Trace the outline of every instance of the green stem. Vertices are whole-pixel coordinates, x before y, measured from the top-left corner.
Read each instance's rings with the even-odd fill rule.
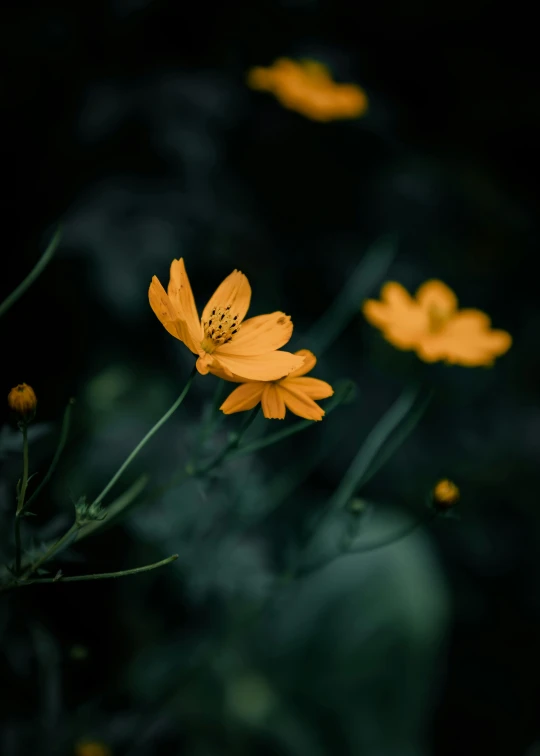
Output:
[[[419,395],[419,388],[405,390],[369,433],[331,499],[326,512],[338,511],[344,507],[354,494],[361,480],[377,456],[382,447],[397,426],[401,423],[411,410]]]
[[[326,508],[316,517],[311,529],[307,547],[328,515],[343,509],[358,489],[371,475],[372,470],[379,469],[378,456],[385,445],[395,430],[409,414],[420,394],[421,388],[409,388],[404,391],[381,418],[370,432],[361,446]],[[427,406],[427,401],[422,404],[422,413],[411,413],[413,420],[407,424],[407,432],[399,435],[400,445],[416,425]],[[398,444],[393,444],[392,453],[398,448]],[[385,455],[384,462],[389,458]]]
[[[256,418],[259,412],[259,407],[254,407],[244,421],[238,433],[232,435],[230,440],[216,456],[216,457],[205,465],[194,468],[193,476],[200,476],[208,473],[217,467],[237,449],[243,437]]]
[[[21,554],[22,550],[21,543],[21,517],[24,507],[25,498],[28,482],[29,467],[28,446],[28,431],[26,423],[22,422],[20,425],[23,437],[23,470],[22,479],[19,488],[14,527],[15,533],[15,573],[19,576],[21,569]]]
[[[172,563],[178,559],[178,554],[174,554],[169,557],[158,562],[143,566],[126,570],[106,573],[101,573],[64,577],[60,575],[53,578],[39,578],[22,583],[16,584],[10,587],[21,587],[25,585],[52,583],[57,583],[76,582],[105,579],[123,577],[147,572]]]
[[[26,580],[43,564],[49,560],[58,552],[65,547],[81,526],[76,523],[74,523],[67,532],[52,545],[34,562],[26,569],[22,576],[22,580]]]
[[[21,571],[21,555],[22,551],[21,544],[21,518],[17,512],[14,519],[15,552],[15,573],[18,577]]]
[[[29,464],[28,453],[28,431],[26,423],[21,423],[21,428],[23,436],[23,474],[19,492],[16,512],[18,516],[23,510],[28,481]]]
[[[178,398],[170,408],[150,430],[137,445],[94,501],[93,505],[99,504],[118,480],[127,468],[146,444],[181,405],[190,388],[196,373],[196,366],[194,366],[186,384],[182,392]]]
[[[322,560],[313,565],[299,568],[295,571],[292,577],[304,577],[330,564],[340,557],[366,553],[375,551],[403,540],[424,525],[430,524],[438,514],[430,511],[427,515],[411,523],[397,533],[370,544],[360,545],[355,548],[346,548],[341,550],[333,556],[327,559]]]
[[[25,279],[19,285],[0,305],[0,317],[4,315],[11,307],[26,291],[39,276],[50,261],[61,239],[61,229],[59,226],[52,239],[41,257]]]
[[[51,478],[55,470],[65,446],[69,430],[72,408],[75,402],[75,399],[70,399],[64,413],[58,446],[50,466],[44,478],[26,502],[26,508],[36,498]]]
[[[410,413],[403,425],[397,428],[397,430],[370,465],[367,468],[358,483],[357,489],[364,486],[386,463],[394,454],[404,442],[410,433],[415,427],[426,410],[432,398],[432,393],[428,393],[424,399]]]

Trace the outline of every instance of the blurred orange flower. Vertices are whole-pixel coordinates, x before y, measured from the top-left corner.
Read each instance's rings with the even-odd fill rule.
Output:
[[[335,120],[354,119],[364,115],[368,107],[368,101],[365,91],[355,84],[340,84],[333,81],[330,71],[325,65],[313,60],[294,61],[286,58],[279,58],[269,68],[255,67],[248,72],[247,83],[252,89],[272,92],[284,107],[298,112],[313,120],[325,122]]]
[[[224,379],[243,384],[235,389],[220,407],[225,415],[252,409],[261,403],[264,416],[268,419],[284,419],[287,407],[294,415],[310,420],[321,420],[325,413],[323,409],[314,401],[329,397],[334,393],[332,387],[324,381],[306,376],[314,367],[316,363],[316,357],[311,351],[303,349],[296,352],[296,356],[304,358],[304,364],[300,367],[279,380],[265,382],[259,381],[246,381],[235,376],[231,378],[221,375]]]
[[[443,361],[468,367],[492,365],[496,357],[505,353],[511,347],[512,339],[507,331],[491,329],[491,320],[485,313],[475,309],[458,309],[456,294],[440,280],[430,280],[421,285],[413,298],[400,283],[387,282],[381,290],[381,301],[367,300],[363,306],[363,313],[368,321],[380,329],[387,340],[399,349],[416,351],[419,358],[427,362]]]
[[[436,507],[442,510],[446,510],[451,508],[460,500],[460,492],[458,486],[448,479],[441,479],[434,487],[432,493],[433,501]]]
[[[75,756],[112,756],[112,751],[106,744],[97,741],[81,740],[75,746]]]
[[[302,365],[303,359],[290,353],[277,350],[291,339],[293,327],[290,317],[279,311],[269,314],[254,317],[244,321],[251,300],[251,288],[245,275],[236,269],[222,282],[204,308],[200,320],[183,259],[172,261],[167,293],[155,275],[149,288],[149,302],[155,314],[169,333],[181,341],[198,357],[196,365],[200,374],[207,374],[211,368],[221,369],[226,376],[236,375],[248,380],[273,380],[288,374]]]

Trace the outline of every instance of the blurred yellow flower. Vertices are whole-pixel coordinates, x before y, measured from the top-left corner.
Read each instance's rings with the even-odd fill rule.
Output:
[[[448,509],[454,506],[459,501],[460,493],[458,486],[448,479],[441,479],[435,486],[432,493],[433,501],[437,508],[442,509]]]
[[[82,740],[76,743],[74,751],[75,756],[112,756],[112,751],[107,745],[101,742],[88,740]]]
[[[235,375],[248,380],[273,380],[289,373],[302,365],[303,360],[290,353],[277,350],[291,339],[293,327],[290,317],[279,311],[269,314],[254,317],[244,321],[251,300],[251,288],[245,275],[236,269],[222,282],[206,305],[200,320],[183,259],[172,261],[170,272],[170,279],[167,293],[155,275],[149,289],[149,302],[155,314],[169,333],[181,341],[198,357],[196,365],[200,374],[207,374],[211,368],[219,369],[227,376]]]
[[[325,65],[313,60],[294,61],[286,58],[279,58],[269,68],[259,67],[252,68],[248,73],[247,82],[251,89],[272,92],[285,108],[296,111],[313,120],[324,122],[336,120],[360,118],[368,109],[368,100],[365,91],[355,84],[340,84],[333,81],[330,71]]]
[[[475,309],[458,309],[456,294],[440,280],[430,280],[421,285],[413,298],[400,283],[388,282],[381,289],[381,300],[366,300],[362,309],[367,320],[381,330],[385,338],[396,347],[403,350],[414,350],[421,359],[427,362],[443,361],[468,367],[492,365],[496,357],[505,353],[511,347],[512,337],[505,331],[492,329],[490,318],[484,313]]]
[[[26,417],[34,413],[37,405],[37,397],[32,387],[25,383],[21,383],[11,389],[8,395],[8,404],[11,409],[23,417]]]
[[[315,367],[316,357],[311,351],[303,349],[296,352],[297,357],[302,357],[304,361],[303,365],[279,380],[263,382],[259,381],[246,381],[235,376],[231,378],[214,371],[218,375],[228,380],[242,384],[232,391],[220,408],[226,415],[252,409],[261,403],[264,416],[268,419],[284,419],[287,407],[294,415],[310,420],[321,420],[325,413],[323,409],[314,401],[329,397],[334,393],[332,387],[328,383],[305,375]]]

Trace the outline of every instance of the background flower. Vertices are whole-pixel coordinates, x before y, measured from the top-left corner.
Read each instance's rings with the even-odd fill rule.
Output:
[[[328,68],[322,63],[312,60],[293,61],[285,58],[277,59],[269,68],[259,67],[252,68],[248,75],[248,83],[251,88],[273,93],[282,105],[316,121],[327,121],[357,118],[365,114],[368,106],[367,96],[361,88],[354,84],[342,84],[334,81]]]
[[[414,350],[421,359],[427,362],[443,361],[468,367],[492,365],[495,358],[507,352],[512,342],[511,336],[506,331],[492,329],[489,317],[483,312],[473,309],[458,310],[457,299],[453,291],[441,281],[431,280],[421,285],[413,299],[399,283],[391,282],[384,285],[381,291],[381,301],[369,300],[364,303],[363,312],[367,320],[381,329],[386,339],[399,349]]]

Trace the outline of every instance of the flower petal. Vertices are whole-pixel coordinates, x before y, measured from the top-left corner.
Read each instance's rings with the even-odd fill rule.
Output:
[[[290,340],[293,329],[293,324],[289,316],[282,312],[277,311],[270,314],[253,317],[242,323],[238,333],[227,343],[217,348],[220,354],[249,355],[262,354],[279,349]]]
[[[397,348],[406,351],[414,349],[430,334],[427,328],[417,328],[409,327],[405,324],[394,323],[381,329],[383,337],[390,343]]]
[[[289,373],[287,377],[291,378],[305,375],[313,369],[316,365],[317,359],[313,353],[309,350],[305,349],[302,349],[295,352],[296,355],[304,357],[304,364],[300,368]]]
[[[389,281],[382,286],[381,293],[381,300],[396,310],[408,310],[416,304],[414,300],[403,286],[397,282]]]
[[[226,414],[232,414],[238,412],[252,409],[261,401],[261,397],[266,385],[265,383],[259,382],[251,382],[240,385],[232,391],[220,408]]]
[[[175,309],[162,285],[155,275],[153,276],[148,293],[150,306],[155,314],[162,324],[170,334],[184,343],[193,351],[190,345],[191,341],[185,325],[179,319]]]
[[[286,407],[292,412],[298,416],[310,420],[321,420],[325,413],[315,402],[302,391],[291,386],[280,384],[280,388]]]
[[[447,334],[467,336],[472,332],[477,332],[489,329],[491,324],[491,320],[486,314],[479,310],[475,309],[464,309],[458,311],[448,322],[445,327],[444,332]]]
[[[362,311],[364,316],[369,323],[379,328],[383,328],[388,325],[394,322],[396,318],[394,311],[388,304],[375,300],[370,299],[365,301],[362,306]]]
[[[372,300],[366,300],[362,308],[364,316],[372,324],[381,329],[394,328],[407,335],[406,340],[415,340],[418,334],[424,332],[428,327],[427,313],[419,306],[402,285],[396,282],[388,282],[381,288],[381,295],[382,301]]]
[[[208,372],[209,372],[217,377],[230,382],[236,383],[240,383],[251,382],[247,379],[244,379],[234,375],[215,364],[208,366]]]
[[[223,354],[220,349],[212,354],[215,367],[224,369],[241,379],[260,381],[266,381],[277,380],[286,376],[293,370],[301,366],[303,359],[288,352],[280,351],[269,352],[265,354],[252,356]]]
[[[216,290],[205,307],[202,314],[202,322],[209,321],[214,308],[225,308],[230,306],[231,315],[237,315],[239,324],[244,318],[250,305],[251,293],[251,289],[247,277],[239,271],[235,270],[224,280]]]
[[[168,288],[168,296],[176,311],[178,316],[186,325],[186,337],[191,340],[191,344],[185,342],[192,351],[197,352],[203,337],[202,329],[188,276],[187,275],[183,258],[171,262],[170,273],[170,278]]]
[[[264,416],[268,419],[284,419],[286,411],[285,403],[279,386],[272,382],[264,383],[264,388],[261,400],[261,404]]]
[[[333,395],[333,389],[327,382],[311,377],[292,377],[289,375],[279,383],[286,388],[292,387],[294,389],[303,393],[312,399],[317,400],[327,398]]]
[[[419,357],[425,361],[432,362],[442,360],[452,364],[457,364],[467,367],[491,365],[495,357],[502,355],[510,348],[512,341],[510,334],[502,330],[494,330],[482,327],[481,323],[486,321],[471,316],[470,327],[465,331],[465,319],[456,327],[452,330],[449,323],[449,328],[440,333],[427,336],[418,347],[417,352]]]
[[[439,280],[429,280],[420,286],[417,290],[416,295],[416,299],[421,308],[427,312],[434,310],[449,314],[455,312],[458,305],[458,301],[454,292],[445,284]]]
[[[448,346],[444,339],[438,334],[431,336],[429,334],[414,347],[418,357],[425,362],[429,362],[446,361],[448,356]]]

